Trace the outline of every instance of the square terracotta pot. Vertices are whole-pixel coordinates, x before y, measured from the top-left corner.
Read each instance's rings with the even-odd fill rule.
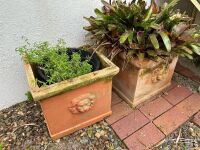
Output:
[[[118,56],[117,56],[114,61],[117,66],[121,69],[118,75],[116,75],[113,79],[113,86],[115,90],[118,94],[121,97],[126,101],[133,107],[134,107],[148,99],[157,94],[167,87],[171,84],[171,81],[174,71],[178,58],[178,57],[173,58],[172,62],[167,65],[163,62],[165,61],[161,59],[160,60],[156,62],[151,60],[147,60],[139,61],[138,59],[134,59],[132,58],[126,65],[125,62],[125,56],[126,55],[122,54]]]
[[[112,113],[111,108],[112,77],[119,72],[119,68],[116,66],[104,56],[101,54],[97,53],[100,59],[101,63],[102,69],[97,71],[86,74],[73,79],[67,80],[47,86],[43,87],[39,87],[35,84],[35,78],[34,73],[30,64],[25,64],[25,68],[26,72],[31,93],[35,101],[39,101],[42,108],[43,112],[47,125],[50,135],[53,139],[57,139],[101,120]]]

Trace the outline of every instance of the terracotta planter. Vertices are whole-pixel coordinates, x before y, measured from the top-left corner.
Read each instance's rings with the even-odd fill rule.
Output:
[[[164,60],[161,59],[157,62],[151,60],[147,60],[139,61],[138,59],[134,59],[132,58],[128,64],[124,67],[124,63],[125,55],[121,54],[121,55],[117,57],[114,61],[116,65],[120,68],[125,68],[120,70],[119,74],[114,77],[113,82],[113,86],[117,93],[126,101],[132,106],[134,107],[146,100],[157,94],[167,87],[171,84],[171,81],[174,71],[178,58],[179,57],[175,57],[170,64],[166,65],[164,65]]]
[[[101,120],[112,113],[111,108],[112,77],[119,72],[119,68],[111,62],[104,56],[98,53],[101,63],[102,69],[97,71],[68,80],[62,81],[62,82],[43,87],[39,87],[33,83],[35,83],[35,79],[34,74],[32,68],[30,64],[25,64],[25,68],[31,93],[35,101],[39,101],[42,108],[47,125],[50,135],[53,139],[57,139],[61,137],[69,134],[80,129],[90,125]]]

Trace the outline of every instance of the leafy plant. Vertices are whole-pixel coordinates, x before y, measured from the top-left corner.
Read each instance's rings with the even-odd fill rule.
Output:
[[[27,91],[25,94],[25,95],[27,98],[27,100],[32,101],[33,99],[32,95],[30,91]]]
[[[102,0],[103,6],[102,10],[95,9],[96,17],[92,16],[88,18],[84,17],[91,25],[83,28],[91,33],[91,38],[96,40],[96,45],[106,45],[106,51],[108,48],[111,58],[121,52],[125,52],[129,56],[133,57],[137,57],[141,59],[147,58],[156,60],[159,57],[163,58],[167,58],[178,55],[192,59],[193,53],[200,55],[200,45],[197,41],[200,37],[200,26],[190,23],[192,19],[185,14],[186,13],[181,14],[178,10],[174,10],[174,6],[178,3],[179,0],[170,0],[161,7],[158,7],[154,1],[154,0],[151,1],[151,5],[147,8],[146,2],[142,0],[132,0],[129,4],[125,1],[117,0],[113,0],[112,4],[107,3],[106,1]]]
[[[80,54],[77,52],[73,52],[73,54],[69,57],[67,53],[68,48],[67,50],[66,44],[63,40],[59,40],[57,44],[54,46],[52,46],[47,42],[34,43],[32,46],[26,39],[26,45],[23,46],[18,48],[17,49],[22,57],[24,57],[25,61],[28,63],[32,64],[32,66],[34,66],[38,65],[43,71],[47,79],[45,82],[37,79],[37,83],[40,85],[52,84],[58,82],[68,79],[76,77],[81,75],[86,74],[92,71],[92,66],[88,63],[89,59],[87,60],[83,60],[82,62]],[[29,93],[27,96],[30,97]]]

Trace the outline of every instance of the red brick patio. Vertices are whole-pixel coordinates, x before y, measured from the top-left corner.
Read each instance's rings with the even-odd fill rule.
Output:
[[[193,120],[196,124],[200,125],[200,112],[198,113],[200,109],[200,95],[192,93],[190,90],[185,87],[182,87],[173,82],[173,84],[167,89],[155,97],[151,100],[140,106],[135,109],[133,109],[114,93],[113,92],[112,104],[112,108],[113,114],[105,120],[108,122],[119,137],[126,145],[128,149],[133,150],[141,150],[151,148],[157,144],[161,141],[168,135],[175,130],[184,123],[195,115]]]

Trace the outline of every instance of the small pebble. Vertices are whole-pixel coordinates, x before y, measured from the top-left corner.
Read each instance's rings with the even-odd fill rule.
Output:
[[[95,137],[100,138],[101,136],[102,135],[98,132],[96,132],[95,135]]]

